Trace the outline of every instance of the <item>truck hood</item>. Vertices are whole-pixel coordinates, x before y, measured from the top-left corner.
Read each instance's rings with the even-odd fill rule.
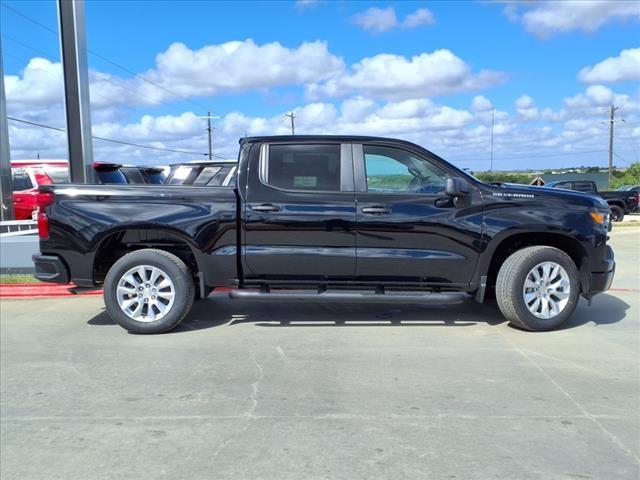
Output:
[[[505,183],[488,185],[487,186],[492,195],[524,199],[529,198],[534,199],[540,197],[547,199],[557,199],[560,203],[564,200],[575,206],[583,206],[587,208],[608,209],[608,204],[603,200],[597,196],[588,193],[569,190]],[[561,203],[557,205],[561,208]]]

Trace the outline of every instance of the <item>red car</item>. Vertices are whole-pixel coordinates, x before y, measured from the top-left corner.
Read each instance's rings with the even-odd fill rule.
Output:
[[[37,207],[37,194],[39,185],[68,183],[68,160],[39,160],[15,160],[11,161],[13,184],[14,215],[16,220],[22,220],[35,219]],[[109,163],[93,163],[98,183],[105,184],[124,184],[128,183],[126,178],[120,170],[121,165]]]

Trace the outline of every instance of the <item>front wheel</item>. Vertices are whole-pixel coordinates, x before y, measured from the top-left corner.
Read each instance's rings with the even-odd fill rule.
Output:
[[[128,331],[145,334],[161,333],[172,329],[178,325],[190,311],[194,299],[195,291],[191,273],[183,261],[176,256],[166,251],[154,249],[145,249],[132,252],[119,259],[108,272],[104,284],[104,299],[107,310],[112,319]]]
[[[622,222],[624,218],[624,212],[622,208],[620,206],[616,205],[610,205],[611,216],[611,220],[614,222]]]
[[[505,318],[518,327],[532,331],[541,331],[553,329],[568,319],[576,308],[579,297],[578,271],[574,262],[567,254],[556,248],[544,246],[534,246],[518,250],[506,259],[499,271],[496,282],[496,297],[498,305]]]

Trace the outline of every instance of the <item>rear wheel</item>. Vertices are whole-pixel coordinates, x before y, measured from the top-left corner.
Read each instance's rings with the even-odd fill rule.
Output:
[[[173,254],[161,250],[151,249],[144,249],[127,254],[116,262],[107,273],[104,286],[104,299],[107,310],[114,321],[131,332],[148,334],[165,332],[177,326],[189,312],[193,302],[195,291],[191,273],[183,261]]]
[[[614,222],[619,222],[623,221],[624,216],[624,212],[622,208],[620,206],[616,205],[610,205],[611,216],[611,220]]]
[[[543,246],[535,246],[522,249],[512,254],[503,264],[499,271],[496,283],[496,295],[498,306],[505,317],[514,325],[530,331],[541,331],[553,329],[568,319],[575,310],[579,297],[578,271],[572,259],[564,252],[556,248]]]

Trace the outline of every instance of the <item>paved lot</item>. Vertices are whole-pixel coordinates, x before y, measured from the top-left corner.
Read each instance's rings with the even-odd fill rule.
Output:
[[[112,324],[104,313],[101,298],[66,298],[54,300],[3,300],[1,304],[1,479],[189,478],[194,479],[363,479],[382,478],[637,479],[640,474],[639,364],[640,343],[640,229],[626,228],[613,233],[619,268],[612,293],[597,297],[590,308],[582,301],[570,325],[560,331],[532,335],[509,327],[494,306],[473,304],[449,307],[233,303],[215,295],[199,305],[177,332],[160,336],[134,336]]]

